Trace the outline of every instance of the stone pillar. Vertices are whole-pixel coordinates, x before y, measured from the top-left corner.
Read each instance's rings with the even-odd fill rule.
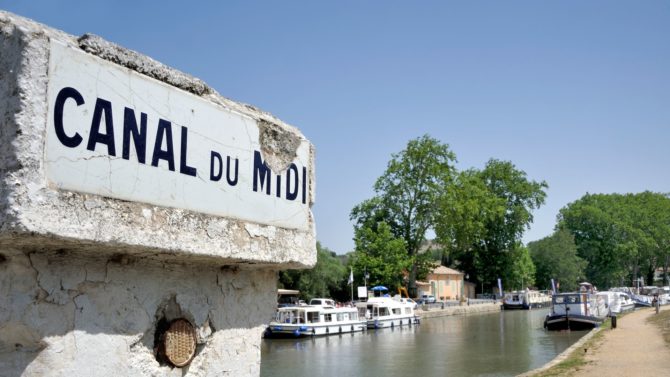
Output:
[[[310,208],[314,199],[314,148],[297,129],[258,109],[223,98],[203,82],[90,34],[77,38],[17,16],[0,11],[0,277],[0,375],[103,376],[259,376],[261,335],[275,308],[277,270],[312,267],[316,261],[314,223]],[[186,320],[195,330],[195,355],[187,365],[178,368],[165,353],[166,331],[176,318]]]

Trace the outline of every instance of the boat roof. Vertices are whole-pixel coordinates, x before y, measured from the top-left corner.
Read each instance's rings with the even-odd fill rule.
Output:
[[[317,312],[328,312],[332,313],[343,312],[354,312],[358,310],[354,307],[342,307],[338,308],[334,307],[317,305],[307,305],[303,306],[284,307],[276,309],[279,311],[294,311]]]
[[[277,290],[279,295],[297,295],[301,292],[298,290],[283,289],[279,289]]]

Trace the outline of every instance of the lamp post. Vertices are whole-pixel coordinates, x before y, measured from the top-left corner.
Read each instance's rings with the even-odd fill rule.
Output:
[[[465,278],[462,283],[462,287],[461,298],[464,298],[465,294],[465,283],[469,278],[469,274],[465,274],[464,278]]]

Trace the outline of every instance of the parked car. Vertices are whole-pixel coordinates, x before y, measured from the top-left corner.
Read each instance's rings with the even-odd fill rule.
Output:
[[[422,295],[420,302],[423,304],[429,304],[437,302],[435,296],[431,295]]]

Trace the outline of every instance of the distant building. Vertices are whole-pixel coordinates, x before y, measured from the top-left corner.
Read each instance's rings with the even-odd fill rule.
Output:
[[[462,294],[468,298],[469,295],[464,286],[464,274],[461,272],[441,265],[434,268],[427,276],[425,281],[417,281],[417,285],[419,292],[419,296],[426,295],[433,295],[439,300],[451,300],[460,299]],[[474,294],[474,289],[472,293]]]

